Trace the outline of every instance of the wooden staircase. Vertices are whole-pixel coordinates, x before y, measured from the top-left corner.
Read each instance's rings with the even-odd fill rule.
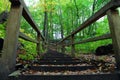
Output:
[[[43,59],[39,59],[30,65],[29,70],[35,71],[37,73],[31,73],[33,74],[28,73],[22,74],[18,76],[10,76],[8,80],[120,80],[119,74],[117,73],[110,73],[94,74],[82,74],[78,72],[82,71],[92,69],[98,68],[96,66],[92,65],[90,65],[88,63],[79,59],[74,58],[64,54],[56,52],[57,51],[49,51],[43,55],[42,58]],[[88,65],[81,65],[83,64],[88,64]],[[72,72],[71,74],[68,72]],[[28,70],[24,71],[27,72],[27,71]],[[68,73],[65,73],[66,72]]]

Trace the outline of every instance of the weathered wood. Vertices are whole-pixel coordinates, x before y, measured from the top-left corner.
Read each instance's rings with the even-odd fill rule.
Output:
[[[56,47],[55,48],[56,51],[58,51],[58,46],[59,45],[55,44]]]
[[[61,50],[61,45],[57,45],[56,43],[57,47],[56,45],[57,50],[56,51],[60,52]]]
[[[9,72],[13,71],[16,63],[16,58],[17,54],[16,56],[17,49],[17,45],[19,33],[20,22],[22,14],[23,7],[19,5],[15,6],[11,5],[11,8],[7,23],[6,32],[6,36],[4,40],[4,43],[2,56],[0,64],[0,69],[1,67],[0,72],[0,77],[2,73],[2,75],[5,75],[9,73]]]
[[[75,54],[75,45],[73,44],[74,42],[74,35],[72,35],[71,40],[71,45],[72,43],[71,48],[71,54],[74,58]]]
[[[83,41],[78,42],[70,44],[65,45],[65,46],[69,46],[75,44],[73,45],[77,44],[81,44],[84,43],[97,41],[101,40],[110,39],[111,37],[111,35],[109,34],[104,34],[104,35],[91,38],[83,40]]]
[[[37,41],[38,41],[36,49],[37,50],[37,54],[40,54],[40,37],[41,39],[40,34],[37,34]]]
[[[38,43],[38,41],[31,38],[24,34],[25,33],[20,32],[19,35],[19,37],[27,41],[33,42],[34,43]]]
[[[108,17],[108,21],[109,21],[110,28],[112,39],[114,49],[115,55],[116,53],[115,59],[116,57],[117,67],[120,71],[120,36],[119,38],[120,34],[120,18],[118,10],[109,10],[107,13]]]
[[[10,76],[10,80],[120,80],[119,75],[118,73],[104,73],[102,74],[87,74],[83,75],[75,74],[67,75],[69,74],[65,75],[67,74],[63,75],[65,74],[57,75],[58,74],[52,75],[30,75],[32,74],[25,75],[21,75],[17,77]]]
[[[64,53],[65,53],[65,50],[64,41],[61,46],[61,52]]]
[[[115,2],[112,1],[107,4],[103,7],[97,12],[89,18],[76,29],[69,35],[67,36],[59,42],[57,43],[59,44],[68,38],[75,34],[79,32],[90,25],[97,20],[105,15],[106,15],[106,13],[109,9],[114,8],[116,8],[120,6],[120,0],[116,0],[118,1],[113,1]]]

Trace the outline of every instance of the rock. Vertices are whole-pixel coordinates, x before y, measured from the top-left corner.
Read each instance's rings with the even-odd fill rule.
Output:
[[[109,45],[99,46],[95,51],[95,55],[99,56],[103,55],[107,55],[113,53],[114,52],[113,49],[113,45],[111,44],[107,44]]]
[[[0,24],[4,23],[6,20],[7,22],[7,20],[9,13],[8,11],[2,11],[4,12],[0,13]]]
[[[0,53],[3,47],[4,39],[0,38]]]

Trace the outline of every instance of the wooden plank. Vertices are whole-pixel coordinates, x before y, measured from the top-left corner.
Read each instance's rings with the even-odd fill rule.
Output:
[[[120,34],[120,18],[118,10],[109,10],[107,13],[108,17],[108,21],[109,21],[110,28],[112,39],[114,49],[115,55],[116,53],[115,59],[116,57],[117,67],[120,71],[120,36],[119,38]]]
[[[104,35],[91,38],[78,42],[72,44],[68,44],[64,46],[69,46],[75,44],[73,45],[77,44],[81,44],[84,43],[97,41],[101,40],[110,39],[111,37],[111,35],[109,34],[104,34]]]
[[[17,77],[13,76],[11,76],[10,75],[9,80],[120,80],[119,73],[109,73],[95,74],[84,74],[80,75],[79,73],[77,74],[65,74],[65,76],[63,72],[62,74],[58,75],[59,74],[51,75],[43,75],[45,74],[41,75],[30,75],[32,74],[25,75],[21,75]]]
[[[31,38],[24,34],[25,33],[20,32],[19,35],[19,37],[27,41],[33,42],[34,43],[38,43],[38,41]]]
[[[17,48],[18,38],[19,32],[20,22],[22,14],[23,7],[19,5],[15,6],[11,5],[11,8],[7,23],[6,32],[6,36],[4,40],[4,43],[2,56],[0,64],[0,69],[1,67],[0,72],[0,77],[1,75],[1,74],[5,76],[5,75],[14,70],[14,69],[16,62],[16,58],[17,54],[16,56]]]
[[[103,7],[97,12],[89,18],[76,29],[69,35],[67,36],[59,42],[57,43],[59,44],[65,40],[70,37],[74,34],[75,34],[79,32],[93,23],[97,20],[105,15],[106,15],[106,13],[109,9],[114,8],[116,8],[120,6],[120,0],[118,1],[113,1],[115,2],[112,1],[107,4]]]

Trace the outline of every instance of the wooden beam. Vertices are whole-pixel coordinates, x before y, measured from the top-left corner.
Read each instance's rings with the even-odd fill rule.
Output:
[[[31,38],[24,34],[25,33],[20,32],[19,35],[19,37],[23,39],[34,43],[38,43],[38,41]]]
[[[91,38],[83,40],[83,41],[78,42],[70,44],[65,45],[65,46],[69,46],[75,44],[73,45],[77,44],[81,44],[84,43],[97,41],[101,40],[110,39],[111,37],[111,35],[109,34],[104,34],[104,35]]]
[[[120,6],[120,0],[118,1],[119,0],[112,2],[114,1],[112,1],[107,4],[98,11],[93,15],[89,18],[76,29],[69,35],[67,36],[59,42],[57,43],[59,44],[65,40],[70,37],[74,34],[78,33],[79,32],[93,23],[97,20],[105,15],[106,15],[106,13],[109,9],[114,8],[116,8]]]
[[[109,10],[107,13],[108,17],[108,21],[109,21],[110,28],[112,39],[114,49],[115,55],[117,66],[117,67],[119,70],[120,72],[120,36],[119,38],[120,34],[120,16],[118,10]]]
[[[16,6],[12,5],[11,4],[11,8],[7,23],[6,32],[6,36],[4,40],[4,43],[2,55],[0,63],[0,77],[2,73],[2,76],[3,74],[5,78],[5,75],[10,73],[10,72],[14,71],[14,70],[16,63],[16,59],[17,53],[16,55],[17,50],[18,36],[19,34],[20,22],[22,14],[23,7],[19,5]]]

